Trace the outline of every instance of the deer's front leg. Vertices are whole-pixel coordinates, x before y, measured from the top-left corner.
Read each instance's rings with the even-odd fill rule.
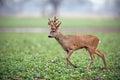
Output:
[[[72,50],[69,50],[68,49],[66,58],[67,62],[67,66],[68,68],[68,63],[70,63],[73,67],[77,68],[76,67],[69,59],[73,52]]]

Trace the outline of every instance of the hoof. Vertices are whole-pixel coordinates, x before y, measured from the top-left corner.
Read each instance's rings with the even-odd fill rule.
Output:
[[[77,66],[74,66],[74,68],[77,68]]]

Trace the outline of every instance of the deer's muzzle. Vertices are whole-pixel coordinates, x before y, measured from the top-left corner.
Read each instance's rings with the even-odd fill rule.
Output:
[[[53,37],[49,35],[48,37],[51,38]]]

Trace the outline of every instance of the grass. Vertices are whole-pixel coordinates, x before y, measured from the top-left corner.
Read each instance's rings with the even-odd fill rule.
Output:
[[[62,26],[71,27],[71,26],[78,27],[120,27],[120,19],[114,20],[116,19],[101,19],[87,18],[61,18],[62,24]],[[48,26],[47,21],[48,23],[48,18],[44,17],[46,18],[21,18],[9,17],[3,18],[5,17],[1,17],[0,20],[0,27],[44,27]]]
[[[45,33],[0,33],[0,80],[91,80],[95,79],[97,80],[98,78],[102,80],[119,80],[120,78],[120,63],[119,65],[120,57],[120,45],[119,47],[120,39],[120,33],[111,33],[107,34],[97,33],[92,33],[101,39],[101,44],[99,45],[99,49],[103,52],[104,52],[107,62],[109,69],[108,71],[104,70],[102,70],[103,66],[102,60],[97,56],[96,56],[94,64],[93,63],[92,68],[91,70],[87,70],[86,67],[90,60],[90,57],[88,53],[84,50],[79,50],[74,53],[71,57],[71,61],[77,64],[78,68],[73,69],[70,65],[67,69],[66,66],[66,62],[65,58],[66,54],[60,46],[55,39],[51,39],[47,38],[47,34]]]

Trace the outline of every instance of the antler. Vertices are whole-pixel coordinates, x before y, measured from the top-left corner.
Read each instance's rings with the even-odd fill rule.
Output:
[[[62,22],[58,21],[58,19],[56,17],[55,15],[54,20],[47,19],[50,21],[48,21],[48,25],[51,25],[51,27],[59,27],[61,23]]]
[[[54,19],[54,23],[58,20],[55,15]]]

